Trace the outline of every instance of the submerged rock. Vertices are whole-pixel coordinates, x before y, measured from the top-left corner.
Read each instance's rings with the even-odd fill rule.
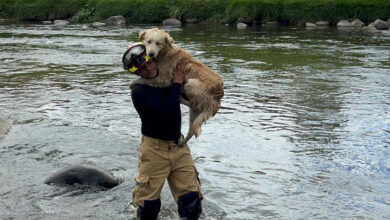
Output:
[[[54,20],[54,25],[60,26],[64,26],[69,24],[69,21],[63,20]]]
[[[11,127],[11,125],[10,121],[4,119],[0,117],[0,139],[5,138],[3,137],[7,134]]]
[[[162,24],[165,26],[178,26],[180,27],[182,23],[178,20],[176,19],[170,19],[172,18],[164,20]]]
[[[390,36],[390,31],[388,30],[383,30],[385,31],[381,31],[381,34],[386,36]]]
[[[353,28],[353,26],[349,21],[345,20],[342,20],[337,23],[337,28],[340,29],[346,29]]]
[[[372,24],[369,25],[362,28],[363,34],[370,35],[376,34],[381,32],[375,28]]]
[[[107,24],[105,23],[99,22],[96,22],[92,23],[93,28],[94,27],[99,27],[104,26]]]
[[[113,16],[109,17],[106,21],[106,24],[110,26],[119,26],[124,25],[126,24],[126,20],[125,19],[122,15],[117,15],[119,16]]]
[[[266,26],[269,27],[274,27],[278,26],[278,22],[273,22],[275,21],[271,22],[266,22]]]
[[[198,19],[196,18],[187,18],[186,21],[186,23],[197,23],[198,21]]]
[[[307,22],[306,24],[305,22],[305,27],[308,29],[316,29],[317,27],[317,25],[313,23],[309,22]]]

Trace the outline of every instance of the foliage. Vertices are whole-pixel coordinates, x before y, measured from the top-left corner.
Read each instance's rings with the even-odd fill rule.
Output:
[[[168,18],[175,18],[183,20],[187,18],[195,18],[214,22],[231,23],[241,22],[250,23],[254,21],[277,21],[287,23],[299,23],[309,21],[327,20],[333,24],[342,19],[349,19],[358,18],[365,22],[371,22],[378,18],[386,20],[390,17],[390,0],[147,0],[149,1],[141,0],[0,0],[0,17],[16,18],[22,20],[48,20],[68,18],[74,17],[73,21],[80,22],[89,22],[93,20],[104,20],[110,16],[117,15],[122,15],[131,23],[156,23]]]

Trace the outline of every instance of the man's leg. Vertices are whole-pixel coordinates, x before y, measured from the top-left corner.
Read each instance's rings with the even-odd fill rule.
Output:
[[[156,200],[145,200],[143,206],[138,207],[137,212],[137,217],[141,220],[153,220],[157,219],[158,214],[160,210],[161,204],[160,198]]]
[[[181,219],[196,220],[200,217],[202,210],[201,202],[201,198],[199,192],[189,192],[185,194],[180,196],[179,197],[177,201],[178,205],[178,209],[179,215]]]
[[[160,198],[160,194],[164,184],[165,180],[170,172],[170,161],[166,151],[161,150],[160,146],[150,142],[144,137],[138,152],[139,164],[139,171],[137,176],[135,180],[137,184],[136,187],[133,191],[133,201],[138,208],[137,213],[139,218],[142,220],[156,219],[160,210],[161,203]]]
[[[197,172],[194,165],[188,145],[183,147],[181,148],[173,148],[174,152],[174,158],[173,162],[174,166],[172,168],[171,173],[168,177],[168,182],[173,196],[175,200],[178,204],[178,211],[181,219],[197,220],[200,216],[202,211],[201,202],[202,196],[200,188],[200,183]]]

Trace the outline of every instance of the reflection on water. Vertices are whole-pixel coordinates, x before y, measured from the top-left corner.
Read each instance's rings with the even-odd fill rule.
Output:
[[[205,197],[204,219],[336,219],[343,218],[383,219],[390,218],[390,151],[390,38],[383,36],[357,36],[330,30],[309,31],[298,29],[273,29],[251,28],[239,31],[231,27],[188,26],[181,29],[168,29],[177,44],[221,74],[226,82],[225,95],[220,112],[204,126],[201,138],[190,142],[192,152],[201,175]],[[139,143],[140,121],[132,106],[128,84],[134,77],[121,70],[121,56],[129,40],[135,41],[140,30],[146,27],[83,29],[78,25],[57,28],[50,25],[0,25],[0,117],[13,121],[11,131],[0,142],[0,178],[3,183],[0,193],[0,215],[5,218],[30,219],[74,218],[95,219],[127,219],[134,216],[134,210],[130,204],[136,166],[136,149]],[[56,170],[81,161],[89,161],[109,170],[125,182],[114,189],[103,191],[86,188],[61,189],[44,185],[43,180]],[[177,214],[169,190],[164,187],[161,219],[173,219]],[[183,108],[183,114],[187,115],[189,109]],[[183,123],[189,123],[186,116]]]

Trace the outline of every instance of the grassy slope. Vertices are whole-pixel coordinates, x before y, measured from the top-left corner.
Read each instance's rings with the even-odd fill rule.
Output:
[[[390,17],[390,0],[0,0],[0,17],[7,18],[15,18],[21,20],[30,20],[34,21],[60,19],[69,18],[75,16],[74,19],[79,22],[89,22],[95,20],[103,20],[112,15],[123,15],[130,23],[149,23],[160,22],[165,19],[172,17],[182,19],[195,17],[201,20],[206,20],[210,22],[234,23],[240,21],[248,23],[255,21],[267,20],[295,24],[308,21],[328,20],[333,24],[342,19],[347,19],[358,18],[365,22],[371,22],[378,18],[386,20]]]

